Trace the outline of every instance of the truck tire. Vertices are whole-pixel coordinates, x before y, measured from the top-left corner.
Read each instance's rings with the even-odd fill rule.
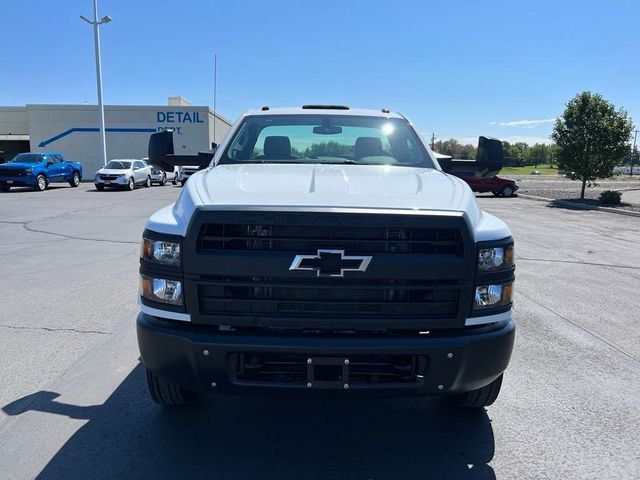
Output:
[[[96,190],[101,191],[105,190],[104,189],[104,185],[96,184],[98,185],[95,185]]]
[[[504,197],[510,197],[513,195],[514,191],[513,187],[509,185],[505,185],[501,188],[500,193],[500,195]]]
[[[128,181],[127,188],[128,190],[133,191],[135,188],[135,182],[132,176]]]
[[[78,172],[73,172],[72,178],[69,181],[69,185],[72,187],[78,187],[80,183],[80,176]]]
[[[503,378],[503,373],[498,378],[488,385],[479,389],[452,397],[453,403],[458,406],[466,408],[480,408],[492,405],[498,397],[500,391]]]
[[[144,187],[145,186],[147,188],[151,187],[151,178],[148,176],[145,181]]]
[[[41,174],[40,174],[36,177],[36,181],[34,186],[34,190],[37,191],[44,191],[46,188],[47,184],[45,176]]]
[[[148,390],[151,397],[154,402],[161,405],[174,407],[179,406],[185,406],[194,402],[198,397],[196,393],[181,388],[175,385],[171,384],[160,378],[146,368],[146,375]]]

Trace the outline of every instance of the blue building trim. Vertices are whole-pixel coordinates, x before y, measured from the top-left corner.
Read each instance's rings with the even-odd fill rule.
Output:
[[[96,133],[101,130],[98,128],[74,127],[63,132],[39,143],[38,146],[42,148],[66,136],[75,132],[91,132]],[[157,129],[153,128],[115,128],[109,127],[104,130],[108,133],[155,133]]]

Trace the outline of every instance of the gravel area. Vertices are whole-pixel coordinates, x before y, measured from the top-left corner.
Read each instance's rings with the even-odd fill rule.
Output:
[[[556,199],[579,201],[581,186],[581,181],[572,181],[566,178],[557,176],[511,176],[519,186],[518,193],[528,195]],[[598,180],[596,186],[586,188],[584,204],[599,205],[598,198],[601,192],[608,190],[622,191],[622,205],[613,207],[640,212],[640,177],[617,177],[610,179]]]

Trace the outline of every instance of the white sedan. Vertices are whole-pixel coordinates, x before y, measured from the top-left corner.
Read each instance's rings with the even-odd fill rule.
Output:
[[[128,159],[115,159],[110,161],[102,168],[95,173],[94,183],[97,190],[102,190],[106,187],[125,188],[123,189],[134,190],[136,185],[143,185],[146,187],[151,187],[151,181],[152,167],[142,160]]]

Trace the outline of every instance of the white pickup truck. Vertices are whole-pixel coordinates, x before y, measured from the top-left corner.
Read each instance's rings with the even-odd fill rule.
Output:
[[[299,108],[250,110],[237,121],[217,150],[210,166],[192,175],[176,202],[151,215],[143,234],[140,264],[140,313],[137,320],[138,342],[152,400],[163,405],[184,405],[200,394],[277,394],[364,396],[445,395],[460,406],[483,407],[496,401],[511,354],[516,329],[512,317],[512,293],[515,266],[512,234],[504,222],[480,209],[467,183],[444,172],[405,116],[385,110],[362,110],[339,106],[310,105]]]

